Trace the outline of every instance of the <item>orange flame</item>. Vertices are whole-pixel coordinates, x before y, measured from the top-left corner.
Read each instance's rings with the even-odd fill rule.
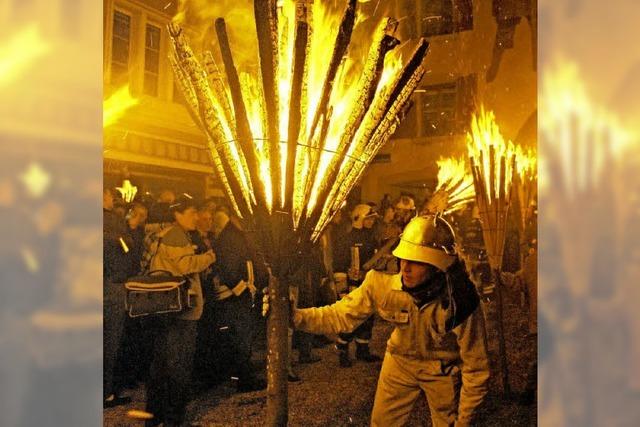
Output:
[[[357,11],[354,25],[352,3],[347,7],[330,2],[294,0],[278,0],[277,5],[277,27],[271,36],[277,40],[275,77],[280,147],[279,165],[271,156],[274,148],[268,140],[265,98],[261,92],[263,85],[258,67],[254,35],[244,31],[235,34],[231,28],[246,28],[246,15],[253,12],[242,3],[229,16],[231,47],[240,41],[245,48],[237,50],[241,92],[254,141],[253,152],[246,154],[236,144],[235,125],[222,106],[228,104],[215,98],[224,97],[217,80],[212,80],[213,90],[207,87],[209,74],[195,61],[179,32],[174,32],[174,63],[185,72],[186,84],[201,98],[193,100],[192,109],[205,125],[210,124],[218,139],[226,138],[230,149],[221,154],[232,167],[247,164],[247,154],[254,166],[254,153],[258,170],[250,173],[234,173],[241,188],[250,191],[243,199],[253,202],[264,193],[253,193],[252,185],[263,185],[268,212],[282,207],[274,205],[276,187],[282,192],[278,197],[284,202],[289,202],[285,197],[292,197],[291,211],[294,227],[313,216],[319,225],[332,214],[332,206],[339,203],[360,175],[363,164],[367,164],[390,135],[389,129],[397,124],[395,118],[405,101],[388,104],[391,86],[397,87],[403,66],[402,55],[398,52],[383,48],[383,35],[390,37],[397,27],[389,26],[389,19],[361,19]],[[364,41],[372,46],[368,56],[349,47],[340,62],[334,60],[331,72],[332,80],[327,80],[331,56],[345,50],[345,45],[336,46],[339,28],[348,28],[355,26],[372,25],[378,30],[363,33],[376,36]],[[296,28],[303,23],[308,26],[301,92],[294,95],[292,89]],[[193,11],[204,26],[221,6],[217,3],[197,0],[190,5],[198,7],[188,8],[183,1],[173,22],[184,22]],[[289,135],[290,104],[292,96],[299,97],[301,119],[299,135]],[[403,81],[408,93],[412,92],[425,70],[414,64],[408,81]],[[295,159],[288,159],[287,143],[289,139],[296,140]],[[284,194],[286,175],[293,175],[293,194]],[[366,64],[376,64],[376,54],[386,54],[382,70]],[[271,182],[273,168],[280,168],[280,182]],[[412,54],[424,57],[426,51],[423,39],[420,48]],[[330,171],[337,178],[331,183],[326,182]],[[365,80],[361,78],[364,65],[369,67]],[[318,200],[321,193],[330,193],[327,200]],[[347,119],[351,120],[348,134],[344,131]],[[361,103],[362,93],[373,95]],[[349,43],[349,39],[341,36],[340,43]],[[351,169],[348,180],[341,179]],[[287,170],[286,164],[293,164],[293,170]],[[375,87],[375,80],[381,70],[380,78]],[[212,97],[211,102],[202,101]]]
[[[433,198],[435,203],[439,198],[442,193],[442,199],[441,204],[437,209],[432,209],[433,213],[438,212],[449,214],[461,209],[467,204],[472,202],[475,196],[473,185],[473,179],[466,166],[464,159],[448,158],[442,158],[437,161],[438,169],[438,183]]]
[[[512,160],[516,155],[516,149],[514,145],[511,141],[505,141],[501,133],[493,112],[487,111],[481,106],[479,115],[474,114],[472,118],[471,129],[471,133],[467,133],[467,145],[469,156],[479,165],[483,174],[482,179],[489,197],[492,193],[496,199],[500,191],[500,185],[499,178],[503,172],[505,177],[504,187],[508,195],[513,174],[512,167]],[[492,180],[490,173],[492,160],[494,163],[495,173]],[[504,172],[502,169],[502,159],[504,159]],[[493,160],[491,155],[493,149]]]

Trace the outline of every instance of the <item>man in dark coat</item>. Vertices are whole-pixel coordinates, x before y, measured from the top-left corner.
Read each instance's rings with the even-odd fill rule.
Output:
[[[114,384],[114,371],[122,336],[125,317],[124,300],[125,293],[123,283],[127,278],[131,264],[129,247],[132,243],[124,219],[113,212],[114,202],[114,193],[112,189],[106,187],[103,192],[103,323],[103,387],[104,407],[111,407],[128,403],[132,400],[127,397],[119,397]]]
[[[218,346],[223,354],[224,366],[231,366],[230,377],[237,381],[237,389],[242,392],[266,388],[266,382],[257,378],[255,370],[251,362],[251,349],[255,318],[253,308],[256,291],[254,273],[254,267],[259,276],[264,276],[262,265],[252,259],[252,252],[245,235],[231,220],[229,211],[223,207],[219,207],[214,215],[213,224],[216,237],[213,243],[218,260],[213,267],[213,281],[206,286],[212,286],[214,298],[213,311],[215,329],[218,333]]]
[[[346,236],[351,248],[351,262],[347,269],[350,290],[357,288],[363,281],[366,273],[363,269],[363,265],[373,257],[377,244],[373,227],[377,215],[370,205],[362,204],[356,206],[352,212],[352,229]],[[369,348],[369,342],[371,338],[374,320],[372,316],[350,333],[340,333],[336,347],[339,351],[339,362],[341,367],[350,367],[352,363],[349,357],[349,343],[355,339],[356,345],[356,359],[371,362],[382,360],[378,356],[371,354]],[[348,267],[342,264],[341,268]]]

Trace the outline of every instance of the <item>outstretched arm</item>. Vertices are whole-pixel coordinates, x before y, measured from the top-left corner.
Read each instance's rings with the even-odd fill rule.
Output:
[[[373,297],[373,282],[369,274],[362,285],[347,295],[339,301],[329,306],[300,309],[293,310],[293,322],[295,328],[305,332],[320,334],[337,334],[343,332],[351,332],[375,312],[375,303]]]

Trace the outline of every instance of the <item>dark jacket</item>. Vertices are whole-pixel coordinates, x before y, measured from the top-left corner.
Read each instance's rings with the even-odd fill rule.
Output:
[[[216,263],[213,265],[214,275],[218,276],[220,283],[230,288],[234,287],[241,281],[248,280],[247,263],[251,258],[249,249],[243,232],[236,227],[232,222],[228,222],[224,229],[220,233],[213,243],[214,248],[216,255]]]
[[[108,210],[103,210],[103,275],[104,283],[122,283],[130,276],[131,262],[131,253],[130,249],[133,243],[124,219],[113,212]]]
[[[353,228],[348,235],[348,241],[351,247],[355,246],[359,248],[359,259],[360,261],[359,266],[360,270],[364,264],[373,257],[377,246],[375,235],[372,229],[367,229],[365,228],[359,229]]]
[[[141,226],[134,229],[128,229],[132,241],[132,245],[130,248],[130,265],[129,276],[134,276],[140,274],[140,265],[145,248],[144,245],[144,241],[145,235],[144,226]]]

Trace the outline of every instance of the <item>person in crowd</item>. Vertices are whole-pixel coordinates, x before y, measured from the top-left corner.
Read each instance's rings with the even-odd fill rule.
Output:
[[[125,316],[123,334],[116,368],[118,385],[122,388],[134,388],[138,381],[144,381],[149,368],[151,348],[143,329],[141,319]],[[140,265],[144,251],[145,226],[148,214],[146,206],[139,202],[133,202],[130,207],[125,217],[132,243],[130,247],[129,266],[127,278],[138,275],[140,271]]]
[[[146,390],[147,397],[146,410],[154,416],[146,422],[146,426],[155,426],[164,423],[164,427],[181,425],[185,420],[185,410],[189,397],[190,380],[196,340],[197,322],[201,317],[203,309],[203,296],[199,274],[216,261],[216,256],[212,250],[197,255],[188,232],[196,230],[197,210],[193,199],[188,197],[180,197],[169,207],[174,219],[173,225],[159,232],[155,253],[150,256],[149,271],[163,270],[175,275],[186,276],[190,282],[190,291],[193,295],[193,306],[178,314],[149,319],[149,328],[153,328],[153,355]]]
[[[203,289],[204,301],[203,313],[198,325],[194,365],[193,378],[196,388],[205,389],[216,381],[218,372],[216,368],[216,352],[219,346],[216,341],[214,310],[215,300],[215,295],[212,283],[213,265],[201,273],[201,281]],[[196,246],[196,253],[203,253],[213,248],[214,235],[213,231],[213,214],[210,210],[210,205],[204,203],[198,207],[198,218],[195,231],[190,232],[192,240]]]
[[[416,214],[416,208],[415,201],[412,196],[406,195],[402,195],[398,200],[394,206],[394,220],[399,230],[398,235],[404,229],[409,222]]]
[[[144,248],[145,228],[148,215],[148,208],[139,202],[134,202],[131,206],[125,218],[128,226],[131,237],[134,245],[130,248],[131,252],[131,258],[132,264],[130,274],[133,275],[138,274],[140,269],[140,263],[142,259]]]
[[[214,236],[213,233],[213,213],[208,206],[203,204],[198,207],[198,219],[196,225],[196,229],[191,234],[192,239],[197,246],[199,250],[204,252],[209,249],[212,249],[212,244]]]
[[[343,209],[339,209],[323,232],[319,240],[322,252],[322,262],[328,278],[331,282],[330,289],[324,297],[324,303],[329,304],[334,303],[337,299],[337,286],[339,281],[335,276],[336,271],[340,274],[346,274],[345,266],[349,264],[349,247],[345,237],[348,233],[349,221],[347,221]],[[343,268],[342,273],[338,270],[335,268]]]
[[[398,237],[400,233],[396,224],[394,221],[395,213],[393,206],[387,206],[382,212],[382,216],[380,221],[376,221],[374,228],[374,234],[376,238],[377,247],[379,248],[383,246],[391,239]]]
[[[117,358],[122,338],[125,316],[123,283],[128,277],[130,264],[130,247],[132,242],[124,219],[114,212],[114,190],[106,186],[103,191],[103,346],[103,406],[107,408],[129,403],[131,398],[119,395],[115,379],[115,373]]]
[[[162,191],[158,197],[156,201],[149,206],[149,215],[148,221],[152,224],[163,222],[162,220],[167,217],[172,217],[169,211],[170,205],[174,203],[176,199],[176,194],[172,191],[167,189]]]
[[[237,380],[236,386],[239,392],[259,390],[266,388],[266,380],[259,378],[251,361],[253,336],[255,327],[255,318],[253,308],[256,290],[255,281],[266,283],[265,277],[266,269],[260,262],[254,264],[251,249],[244,234],[231,219],[229,209],[224,206],[219,206],[216,211],[213,220],[217,261],[213,269],[213,279],[212,284],[214,301],[212,310],[214,319],[215,329],[218,333],[218,346],[221,350],[223,358],[222,366],[231,366],[231,377]]]
[[[473,424],[487,391],[490,376],[484,316],[478,295],[455,251],[455,238],[451,226],[441,217],[425,216],[414,218],[405,228],[394,255],[400,259],[401,273],[391,275],[373,270],[367,273],[364,282],[347,296],[331,306],[291,310],[291,322],[296,329],[323,334],[331,334],[352,331],[376,312],[395,326],[389,340],[378,382],[371,418],[371,426],[394,426],[405,425],[415,403],[422,393],[426,395],[433,426],[469,426]],[[268,297],[263,302],[263,313],[268,313]]]
[[[314,244],[309,246],[298,254],[298,258],[294,264],[301,266],[292,274],[290,279],[291,283],[289,291],[296,301],[298,307],[312,307],[317,305],[317,291],[323,280],[327,276],[322,259],[322,252],[319,245]],[[300,331],[294,333],[293,329],[289,329],[289,381],[299,381],[300,379],[292,367],[294,342],[298,352],[298,364],[310,364],[318,362],[321,358],[312,353],[312,347],[313,335]]]
[[[212,217],[217,208],[218,204],[215,198],[210,197],[205,200],[203,204],[203,209],[207,210],[211,213]]]
[[[175,203],[176,199],[176,195],[172,190],[166,189],[159,194],[158,201],[160,203],[166,203],[170,205]]]
[[[359,204],[354,209],[351,216],[352,222],[352,229],[347,236],[351,253],[349,266],[342,264],[341,268],[345,268],[348,273],[348,279],[349,289],[355,289],[361,285],[366,273],[363,269],[364,264],[373,257],[376,247],[375,237],[373,233],[373,226],[377,215],[369,204]],[[374,320],[372,316],[352,331],[340,333],[336,346],[339,353],[339,363],[341,367],[349,367],[353,365],[349,355],[349,343],[355,339],[356,345],[356,359],[368,362],[373,362],[381,360],[378,356],[370,353],[369,342],[371,338]]]
[[[389,193],[385,193],[383,197],[380,202],[380,211],[384,213],[387,208],[392,207],[393,207],[391,196]]]
[[[119,193],[114,193],[114,205],[112,211],[114,213],[119,217],[123,219],[125,219],[128,209],[127,204],[122,198]]]

